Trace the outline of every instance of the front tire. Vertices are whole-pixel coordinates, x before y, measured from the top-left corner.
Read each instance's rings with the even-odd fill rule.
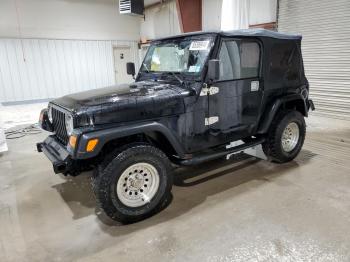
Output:
[[[104,169],[100,168],[99,174],[93,180],[93,186],[97,201],[99,205],[109,217],[124,224],[136,222],[144,219],[152,215],[162,208],[171,191],[173,179],[172,178],[170,162],[165,154],[157,148],[150,145],[142,144],[131,145],[126,149],[117,154]]]
[[[296,111],[288,110],[290,111],[283,111],[279,113],[272,123],[267,136],[267,140],[262,144],[262,147],[264,152],[268,158],[275,162],[282,163],[288,162],[294,159],[300,152],[304,142],[305,138],[306,130],[306,126],[305,121],[303,116],[300,112]]]

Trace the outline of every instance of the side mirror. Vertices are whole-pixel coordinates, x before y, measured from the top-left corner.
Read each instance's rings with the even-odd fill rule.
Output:
[[[213,81],[214,80],[218,80],[220,77],[220,65],[219,60],[215,59],[210,59],[208,63],[208,76],[209,80]]]
[[[132,62],[127,62],[126,65],[127,73],[128,75],[132,75],[134,78],[135,72],[135,64]]]

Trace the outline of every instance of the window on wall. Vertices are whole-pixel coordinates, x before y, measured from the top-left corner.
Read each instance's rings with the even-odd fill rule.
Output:
[[[220,76],[219,80],[234,80],[246,78],[252,78],[257,77],[259,73],[259,69],[260,51],[259,44],[256,42],[240,40],[228,40],[223,42],[220,51],[219,55],[220,63]]]

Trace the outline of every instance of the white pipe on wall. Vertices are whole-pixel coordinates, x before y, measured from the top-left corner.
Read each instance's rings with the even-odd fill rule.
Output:
[[[222,7],[221,29],[224,30],[245,29],[249,28],[249,1],[247,0],[223,0]]]
[[[202,0],[203,10],[202,25],[203,23],[203,30],[218,30],[222,29],[229,30],[242,28],[246,28],[250,25],[273,22],[276,22],[277,0]]]

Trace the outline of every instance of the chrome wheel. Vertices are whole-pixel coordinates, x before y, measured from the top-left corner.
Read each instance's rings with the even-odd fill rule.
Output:
[[[152,165],[148,163],[136,163],[127,168],[122,174],[119,179],[117,183],[116,189],[117,195],[120,201],[125,205],[129,207],[138,207],[142,206],[151,201],[157,192],[159,187],[159,175],[157,169]]]
[[[285,152],[291,152],[296,146],[299,140],[299,133],[300,133],[298,124],[294,123],[296,122],[292,122],[287,125],[282,134],[282,147]]]

